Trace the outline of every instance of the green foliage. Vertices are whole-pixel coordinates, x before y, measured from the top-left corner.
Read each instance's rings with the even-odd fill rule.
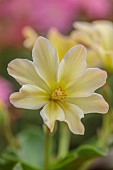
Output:
[[[44,138],[43,133],[41,129],[34,126],[30,127],[28,127],[20,133],[19,134],[17,140],[18,138],[19,143],[19,147],[17,150],[10,148],[9,148],[1,155],[0,164],[0,170],[41,170],[43,169],[44,157]],[[68,155],[62,159],[59,160],[55,163],[50,166],[51,167],[50,170],[76,170],[82,170],[83,165],[85,167],[86,167],[86,163],[91,161],[99,157],[105,156],[107,153],[107,149],[105,148],[100,148],[96,146],[92,145],[82,145],[70,153],[68,153]]]
[[[23,170],[23,168],[21,164],[22,163],[17,163],[13,168],[13,170]]]
[[[94,159],[99,157],[104,156],[107,154],[107,149],[102,148],[102,149],[99,148],[95,146],[91,145],[83,145],[81,146],[77,149],[74,151],[70,153],[63,159],[58,161],[56,165],[55,163],[51,168],[51,170],[64,170],[62,169],[69,170],[76,170],[74,169],[78,170],[85,165],[87,161],[90,161]]]
[[[40,128],[36,128],[35,126],[33,127],[29,127],[27,128],[19,134],[18,138],[20,143],[20,147],[17,152],[17,154],[20,160],[22,160],[27,163],[37,167],[38,166],[42,167],[43,166],[44,150],[44,139],[42,130]]]
[[[28,127],[20,133],[19,134],[17,138],[18,139],[19,147],[15,149],[16,148],[9,148],[2,154],[0,164],[0,170],[9,170],[16,167],[18,168],[19,165],[19,169],[20,168],[20,165],[23,167],[20,169],[19,170],[38,170],[40,169],[36,167],[41,167],[43,166],[44,150],[44,141],[43,132],[39,129],[41,128],[37,128],[35,126],[29,127]],[[20,162],[22,164],[16,164],[18,163],[16,162]],[[14,170],[18,170],[18,169],[14,169]]]

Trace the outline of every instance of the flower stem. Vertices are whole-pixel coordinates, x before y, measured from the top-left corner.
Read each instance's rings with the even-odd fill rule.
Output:
[[[50,148],[51,144],[51,134],[49,129],[47,127],[45,130],[45,155],[44,166],[44,170],[49,170],[50,157],[51,147]]]
[[[61,123],[60,126],[60,135],[59,139],[60,139],[59,143],[58,154],[58,158],[62,158],[65,157],[68,152],[69,148],[71,135],[69,130],[66,125],[67,124]]]
[[[20,147],[19,144],[19,143],[15,137],[14,139],[14,137],[11,130],[9,126],[5,126],[7,127],[4,127],[3,131],[4,131],[5,136],[8,143],[13,149],[18,149]]]
[[[105,145],[109,146],[111,142],[111,138],[113,133],[113,111],[110,109],[108,113],[105,115],[104,114],[103,121],[102,130],[101,131],[99,143],[102,147],[103,144],[103,146],[107,146]]]
[[[111,136],[112,138],[113,128],[113,115],[112,102],[111,104],[112,98],[112,91],[108,83],[104,86],[103,90],[105,97],[110,106],[108,113],[103,116],[102,130],[101,131],[99,138],[100,138],[99,140],[99,144],[105,146],[103,145],[107,146],[105,145],[109,146],[110,140]]]
[[[13,144],[12,142],[13,136],[10,129],[8,128],[10,127],[4,127],[4,132],[6,139],[10,146],[14,145]]]

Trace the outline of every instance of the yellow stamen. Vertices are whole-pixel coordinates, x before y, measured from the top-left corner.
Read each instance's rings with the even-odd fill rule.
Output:
[[[53,93],[52,92],[51,99],[56,100],[63,100],[67,95],[66,96],[64,89],[63,91],[61,86],[57,87]]]

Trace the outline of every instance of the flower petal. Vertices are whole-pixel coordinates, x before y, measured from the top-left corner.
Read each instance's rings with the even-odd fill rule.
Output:
[[[56,120],[63,121],[65,120],[65,116],[63,111],[57,103],[51,100],[48,104],[44,106],[44,107],[41,111],[40,113],[43,119],[43,120],[50,130],[52,132],[54,128],[54,125]]]
[[[84,117],[84,113],[83,112],[80,108],[73,104],[65,102],[58,102],[58,103],[61,107],[63,110],[65,114],[65,121],[68,125],[71,132],[75,134],[84,134],[84,127],[81,121],[79,120]]]
[[[86,61],[86,51],[85,47],[81,45],[76,45],[78,46],[73,47],[67,52],[65,56],[61,62],[59,66],[58,74],[59,78],[59,81],[63,82],[65,86],[66,87],[67,87],[77,81],[83,74],[87,66]]]
[[[93,45],[91,37],[86,33],[84,31],[80,31],[76,30],[75,32],[75,30],[70,34],[72,35],[70,35],[73,40],[79,44],[83,44],[85,46],[89,48],[90,47]]]
[[[39,37],[36,42],[33,49],[33,60],[36,66],[37,67],[35,67],[39,74],[42,78],[48,85],[50,88],[52,84],[57,81],[57,74],[59,62],[59,58],[58,58],[56,49],[53,47],[49,40],[46,39],[42,37]]]
[[[66,90],[69,97],[85,97],[89,96],[94,93],[94,91],[105,84],[107,76],[106,72],[100,69],[96,68],[90,68],[88,69],[87,69],[85,73],[78,82],[77,82],[71,86]]]
[[[68,98],[67,96],[66,101],[76,105],[81,109],[83,110],[85,114],[88,113],[92,113],[90,112],[97,113],[106,113],[108,111],[109,107],[107,103],[101,95],[94,93],[94,94],[88,97],[78,98],[70,98],[70,97]]]
[[[76,44],[74,40],[72,40],[69,36],[65,36],[59,32],[56,28],[51,28],[49,32],[48,33],[48,38],[56,48],[58,52],[60,60],[61,61],[66,53],[71,47],[75,46],[75,44]]]
[[[103,20],[96,20],[98,21],[94,21],[92,24],[93,28],[98,32],[102,42],[101,42],[103,46],[104,49],[107,50],[112,50],[113,48],[113,37],[112,39],[113,35],[113,23],[111,21]]]
[[[38,35],[33,28],[29,26],[25,26],[22,31],[23,36],[25,40],[24,40],[23,44],[26,48],[31,49],[32,49],[36,40],[38,36]]]
[[[46,104],[48,103],[49,99],[49,95],[47,93],[36,86],[32,85],[23,85],[19,92],[13,93],[10,97],[10,101],[14,106],[18,108],[22,108],[36,110],[40,108]]]
[[[47,85],[41,78],[36,71],[34,67],[34,66],[33,62],[30,61],[26,59],[16,59],[12,61],[8,64],[8,71],[9,75],[10,75],[16,79],[21,85],[28,84],[35,85],[41,88],[46,91],[50,89],[48,87]]]
[[[99,37],[98,36],[98,34],[95,30],[94,28],[93,30],[92,24],[88,22],[75,22],[74,24],[74,28],[75,28],[83,33],[83,32],[92,38],[92,39],[95,43],[95,39],[96,41]],[[93,42],[92,41],[92,43],[93,43]]]

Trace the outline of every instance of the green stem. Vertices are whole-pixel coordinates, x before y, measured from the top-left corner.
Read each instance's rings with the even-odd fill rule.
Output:
[[[0,129],[3,131],[1,131],[6,139],[8,144],[13,148],[17,148],[19,145],[17,141],[14,137],[12,133],[11,126],[11,124],[9,116],[9,112],[5,104],[0,101],[0,106],[1,104],[0,109]]]
[[[19,148],[19,144],[17,140],[18,139],[15,139],[9,126],[5,126],[7,127],[4,127],[3,131],[4,130],[5,137],[8,143],[12,148],[17,149]]]
[[[67,124],[61,123],[60,126],[60,135],[59,139],[60,139],[59,143],[58,154],[58,158],[62,158],[65,157],[69,150],[70,141],[71,135],[69,130],[67,126],[65,125]]]
[[[45,130],[45,159],[44,166],[44,170],[49,170],[50,157],[51,147],[50,148],[51,144],[51,134],[49,129],[47,127]]]
[[[112,98],[112,91],[108,83],[104,86],[103,91],[104,95],[107,100],[108,104],[109,102],[110,107],[108,113],[107,112],[104,116],[103,114],[103,120],[102,129],[99,137],[99,141],[98,144],[105,146],[105,145],[109,146],[111,136],[113,132],[113,112],[111,104]]]
[[[112,112],[111,108],[107,114],[103,116],[103,121],[102,130],[100,136],[99,144],[102,146],[107,146],[105,145],[109,146],[110,142],[110,139],[112,135],[113,131],[113,110]]]
[[[14,145],[12,144],[12,140],[13,136],[9,128],[8,127],[4,127],[4,132],[6,139],[10,146]]]

